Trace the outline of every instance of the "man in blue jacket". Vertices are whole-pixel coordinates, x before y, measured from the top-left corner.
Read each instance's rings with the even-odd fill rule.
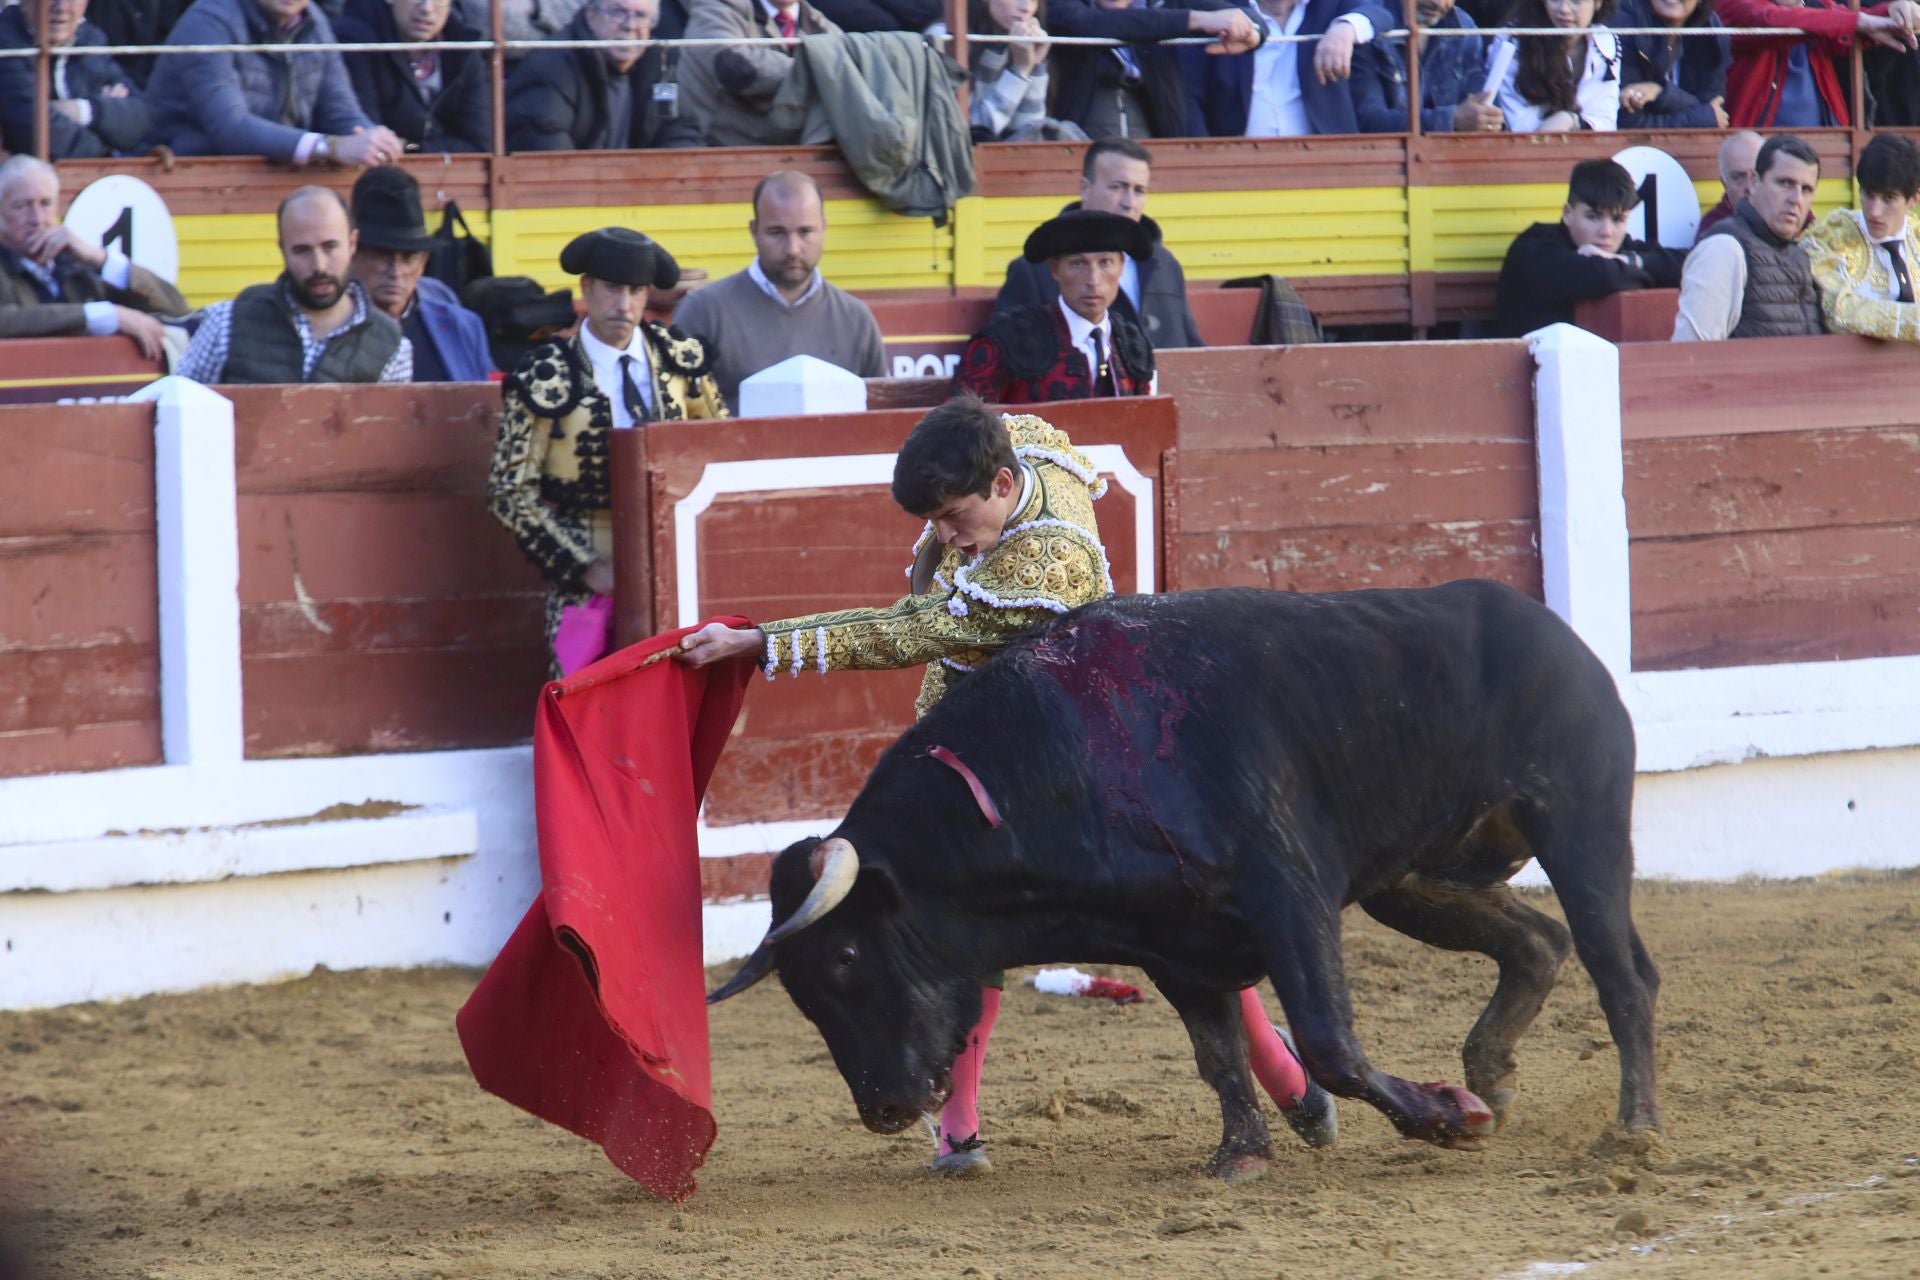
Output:
[[[154,121],[149,140],[182,155],[256,155],[288,165],[330,164],[354,167],[389,163],[400,158],[404,145],[394,133],[370,120],[360,106],[339,52],[293,54],[299,46],[337,42],[325,15],[308,0],[196,0],[167,37],[170,45],[286,45],[290,51],[169,54],[159,58],[146,90]]]
[[[1484,88],[1488,39],[1473,34],[1432,40],[1427,33],[1433,30],[1476,31],[1475,21],[1452,0],[1417,0],[1414,9],[1419,30],[1418,51],[1422,92],[1421,125],[1422,133],[1503,131],[1505,117]],[[1406,132],[1409,123],[1403,42],[1382,40],[1355,52],[1351,85],[1357,119],[1362,133]]]
[[[359,236],[349,271],[366,290],[374,305],[398,321],[413,350],[412,382],[486,381],[493,371],[484,324],[476,314],[460,305],[453,290],[443,282],[423,276],[428,256],[441,242],[426,229],[417,181],[403,170],[389,166],[367,170],[356,181],[352,195],[352,215]]]
[[[1193,136],[1294,136],[1361,133],[1347,79],[1351,73],[1354,48],[1371,42],[1376,32],[1395,28],[1396,17],[1375,0],[1259,0],[1254,12],[1264,29],[1264,43],[1254,52],[1240,56],[1206,56],[1191,46],[1181,48],[1188,99],[1188,132]],[[1320,39],[1288,44],[1280,37],[1316,36]]]
[[[125,154],[139,150],[150,123],[148,106],[139,90],[111,56],[84,54],[86,47],[107,45],[107,37],[86,19],[87,0],[50,0],[46,13],[48,46],[55,52],[50,83],[49,126],[49,158],[56,160]],[[35,142],[35,65],[30,58],[0,59],[0,140],[8,152],[32,155]],[[33,0],[0,9],[0,49],[18,50],[38,47]]]

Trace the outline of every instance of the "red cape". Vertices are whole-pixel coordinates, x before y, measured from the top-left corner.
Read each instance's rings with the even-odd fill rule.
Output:
[[[697,668],[650,656],[677,645],[687,627],[627,648],[543,689],[533,744],[542,891],[456,1019],[470,1067],[481,1087],[556,1125],[598,1142],[614,1164],[660,1197],[685,1201],[715,1137],[701,942],[702,900],[696,830],[697,811],[755,669],[748,661]]]

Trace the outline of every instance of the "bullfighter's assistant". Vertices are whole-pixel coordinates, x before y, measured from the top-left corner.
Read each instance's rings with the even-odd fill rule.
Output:
[[[681,659],[696,665],[754,655],[768,674],[927,666],[915,712],[923,716],[955,682],[1010,641],[1050,617],[1112,594],[1113,588],[1092,508],[1106,484],[1065,433],[1033,415],[1001,416],[969,394],[930,411],[912,430],[897,457],[891,488],[897,504],[927,524],[913,548],[908,594],[890,606],[819,613],[736,629],[715,622],[685,638]],[[1309,1145],[1328,1145],[1336,1135],[1336,1118],[1330,1096],[1307,1078],[1285,1037],[1269,1022],[1254,988],[1241,995],[1254,1073]],[[934,1169],[958,1175],[989,1169],[978,1133],[978,1091],[984,1052],[999,1009],[1001,976],[988,977],[981,1017],[952,1069],[953,1089],[940,1118]]]

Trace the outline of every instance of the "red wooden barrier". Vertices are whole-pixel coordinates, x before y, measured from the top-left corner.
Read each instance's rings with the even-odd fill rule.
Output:
[[[0,404],[43,403],[66,398],[124,396],[166,372],[161,361],[145,359],[131,338],[116,335],[109,337],[12,338],[0,342]]]

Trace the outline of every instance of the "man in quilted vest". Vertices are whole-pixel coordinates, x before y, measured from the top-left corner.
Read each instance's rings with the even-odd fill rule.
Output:
[[[683,639],[682,660],[697,666],[750,655],[762,661],[767,676],[927,666],[915,712],[923,716],[951,685],[1018,636],[1052,617],[1112,593],[1113,588],[1092,507],[1106,485],[1068,436],[1036,415],[998,415],[972,395],[963,395],[930,412],[912,429],[896,460],[891,492],[903,510],[927,522],[912,550],[908,595],[888,606],[813,614],[736,630],[715,622]],[[934,1169],[965,1176],[989,1170],[979,1134],[978,1091],[986,1045],[999,1009],[1002,974],[984,977],[983,1013],[952,1069],[953,1088],[940,1116]],[[1310,1145],[1326,1145],[1336,1134],[1331,1098],[1305,1078],[1293,1053],[1250,990],[1243,994],[1243,1016],[1256,1075]]]
[[[275,282],[250,287],[235,298],[208,306],[176,373],[207,384],[406,382],[412,377],[412,349],[397,321],[373,305],[364,287],[348,275],[357,240],[346,201],[332,189],[312,186],[296,189],[280,204],[277,221],[284,271]]]
[[[1756,160],[1754,185],[1729,216],[1700,239],[1685,261],[1673,341],[1714,341],[1729,338],[1814,335],[1824,331],[1824,321],[1809,256],[1799,240],[1808,222],[1819,175],[1819,156],[1807,142],[1791,134],[1771,136],[1762,146]]]

